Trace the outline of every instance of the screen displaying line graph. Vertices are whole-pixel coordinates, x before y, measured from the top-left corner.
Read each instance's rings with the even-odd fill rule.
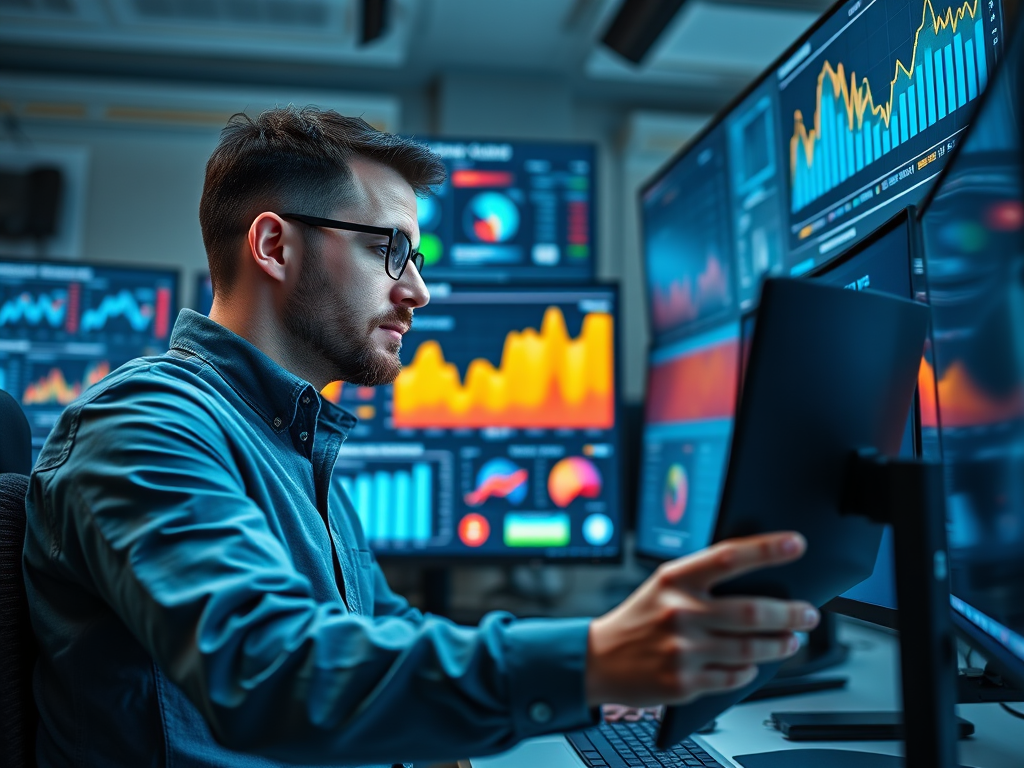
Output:
[[[1002,11],[994,0],[909,0],[903,3],[859,0],[842,6],[777,72],[790,210],[789,273],[802,274],[849,247],[899,209],[922,199],[969,120],[978,95],[985,89],[1001,43]]]
[[[62,409],[116,367],[139,355],[163,353],[167,348],[176,302],[178,276],[176,271],[128,267],[111,267],[73,262],[52,263],[0,260],[0,386],[20,401],[30,421],[34,451],[38,452]]]

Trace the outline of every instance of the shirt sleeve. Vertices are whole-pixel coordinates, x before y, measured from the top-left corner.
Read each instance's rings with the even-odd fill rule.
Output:
[[[585,704],[584,683],[588,620],[517,621],[507,614],[493,613],[472,629],[414,611],[383,584],[377,616],[350,615],[342,603],[317,603],[308,580],[292,566],[286,546],[272,533],[265,514],[245,493],[245,482],[230,459],[234,448],[187,384],[169,377],[133,394],[111,388],[83,409],[70,460],[38,475],[43,504],[56,538],[75,551],[94,587],[164,671],[203,714],[216,738],[230,748],[294,762],[386,763],[437,760],[501,752],[525,737],[588,726],[594,721]]]

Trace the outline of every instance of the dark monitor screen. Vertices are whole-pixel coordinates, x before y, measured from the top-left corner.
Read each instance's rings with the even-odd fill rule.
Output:
[[[707,546],[714,528],[726,466],[736,401],[739,331],[736,322],[731,322],[653,350],[650,354],[643,430],[637,523],[637,554],[645,559],[664,560],[692,553]]]
[[[113,370],[134,357],[166,352],[177,305],[178,271],[94,265],[79,262],[53,263],[0,260],[0,387],[20,402],[31,426],[33,452],[36,456],[64,407]]]
[[[754,307],[764,275],[804,275],[843,253],[899,211],[922,200],[964,130],[1002,50],[1003,18],[1001,2],[956,3],[949,0],[851,0],[836,4],[742,95],[671,161],[641,191],[650,322],[656,344],[675,333],[690,333],[703,323]]]
[[[444,160],[449,175],[447,181],[429,197],[418,201],[418,215],[421,238],[419,249],[424,256],[424,274],[428,280],[465,283],[550,282],[585,282],[593,279],[595,272],[596,151],[591,144],[478,141],[426,139],[425,143]]]
[[[620,554],[621,521],[619,435],[615,373],[617,292],[608,286],[527,288],[432,285],[431,303],[418,310],[401,352],[404,368],[393,385],[374,388],[345,385],[328,387],[324,395],[353,411],[361,419],[341,453],[334,471],[352,499],[371,544],[378,556],[432,559],[616,559]]]
[[[938,417],[928,428],[939,433],[946,478],[946,492],[953,601],[959,624],[988,655],[1024,686],[1024,248],[1024,196],[1021,185],[1019,73],[1023,51],[1019,40],[997,75],[964,142],[939,183],[922,217],[930,300],[933,310],[934,388]]]

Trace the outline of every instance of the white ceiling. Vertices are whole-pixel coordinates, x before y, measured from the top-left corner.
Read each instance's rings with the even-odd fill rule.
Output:
[[[422,84],[453,70],[543,73],[585,85],[724,88],[723,100],[772,61],[813,21],[825,0],[689,0],[638,68],[600,45],[600,38],[621,0],[390,0],[391,22],[385,37],[367,46],[359,46],[357,0],[0,0],[0,47],[26,55],[49,49],[73,62],[75,52],[132,57],[161,56],[170,63],[201,59],[228,65],[249,62],[269,68],[281,64],[311,67],[358,76],[358,72]]]

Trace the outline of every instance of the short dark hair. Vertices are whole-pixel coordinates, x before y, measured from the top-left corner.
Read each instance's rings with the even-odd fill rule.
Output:
[[[446,172],[440,157],[424,145],[410,139],[376,130],[364,120],[313,107],[286,107],[265,111],[254,119],[241,112],[231,117],[221,134],[220,142],[207,163],[199,216],[214,291],[228,291],[236,278],[239,238],[244,237],[256,215],[264,211],[296,211],[325,218],[348,201],[352,188],[349,161],[358,156],[379,162],[397,171],[421,197],[445,180]]]

